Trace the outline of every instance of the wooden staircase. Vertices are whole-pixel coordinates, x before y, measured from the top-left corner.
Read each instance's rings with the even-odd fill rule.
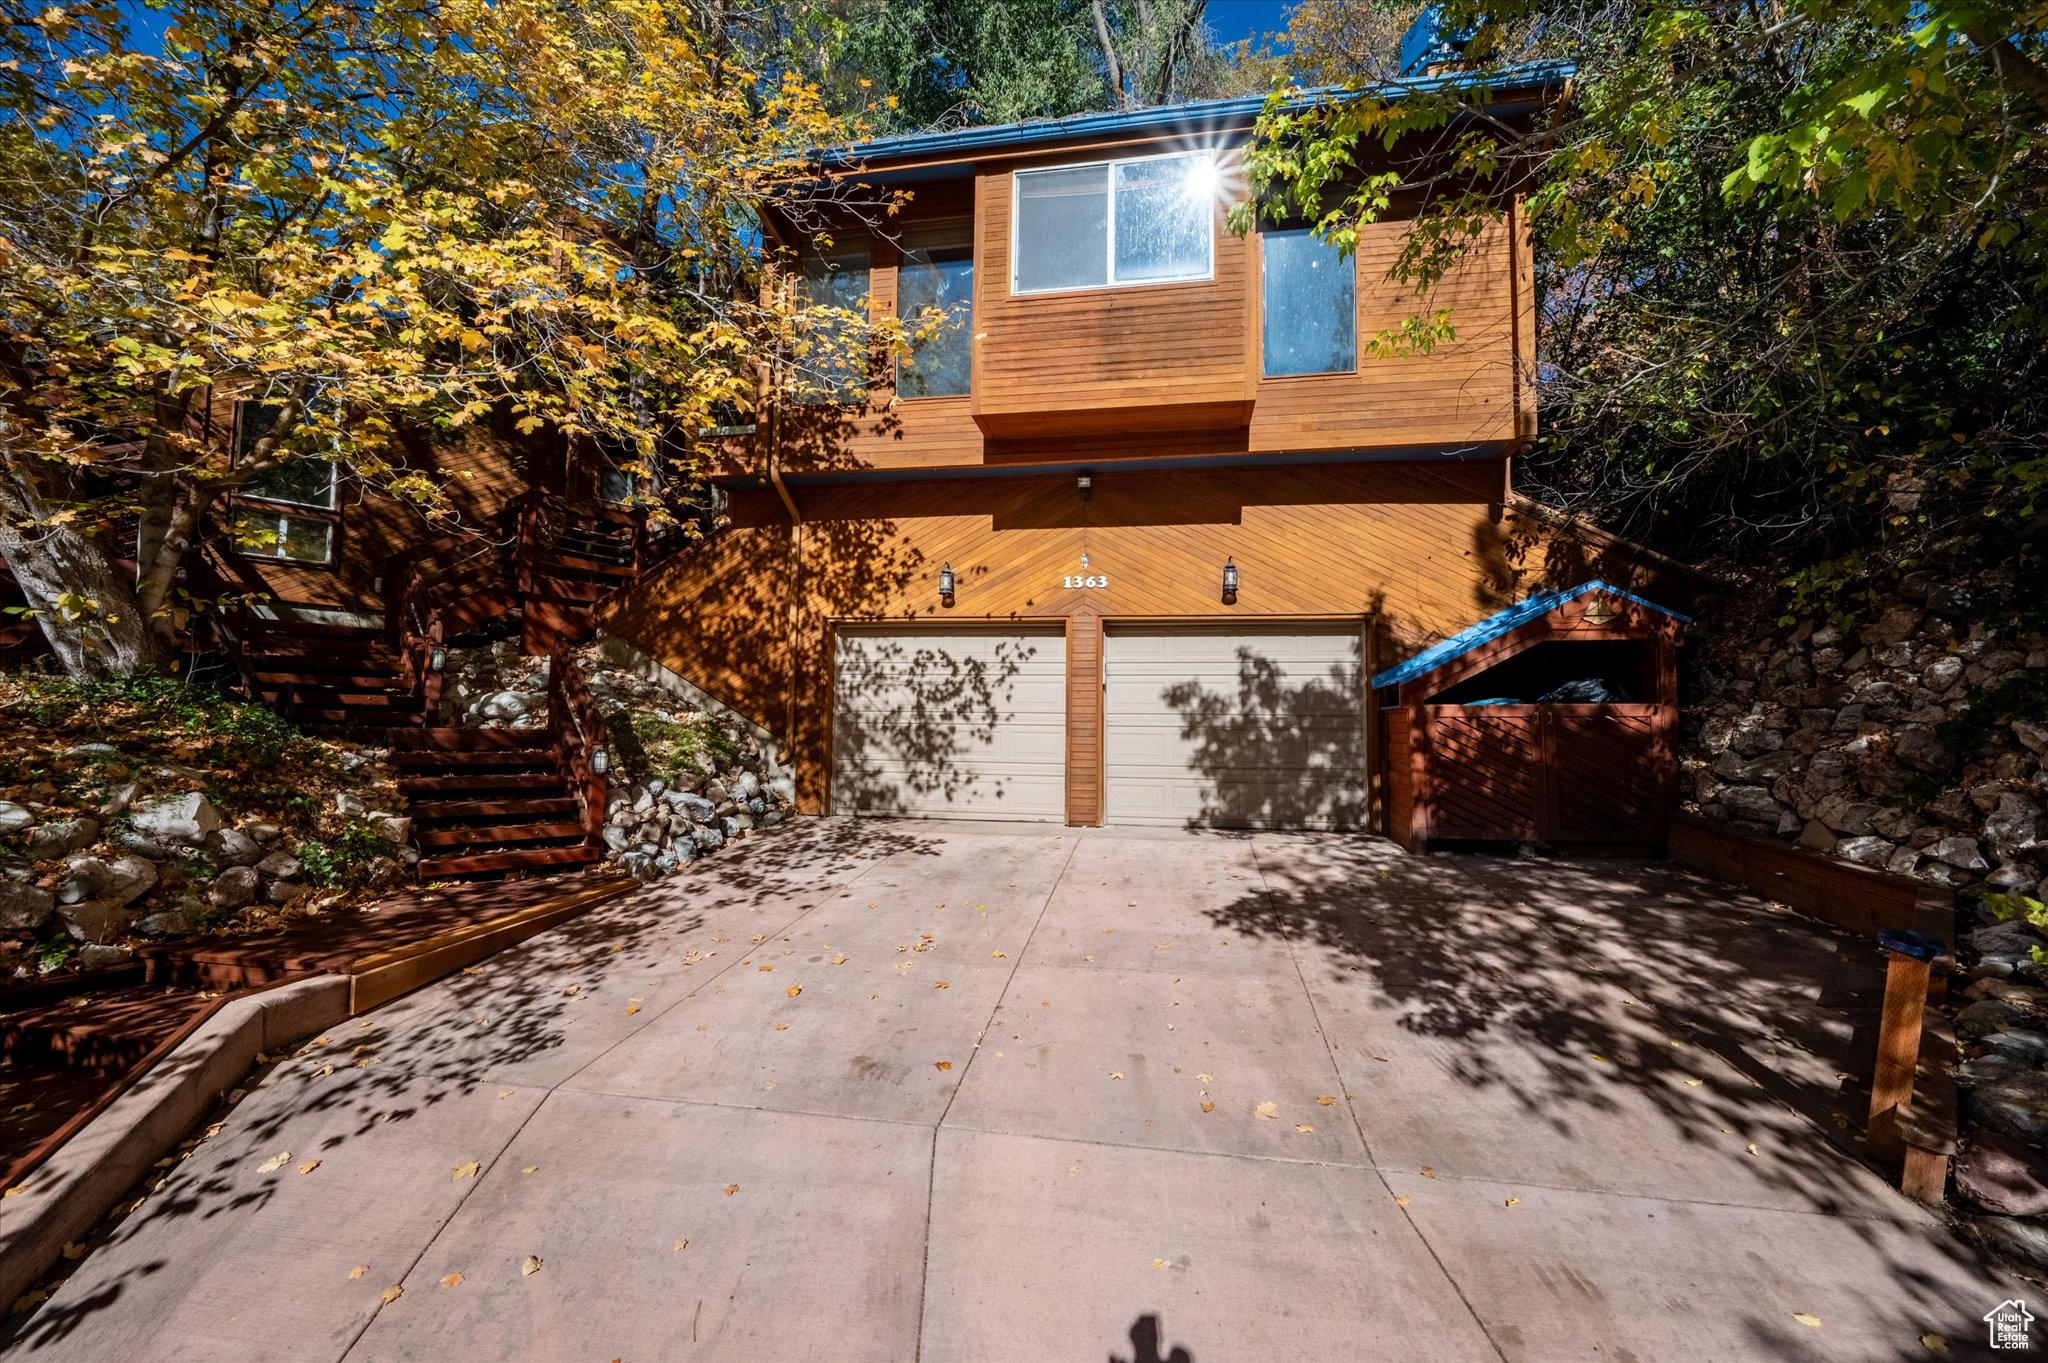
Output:
[[[574,791],[561,738],[548,731],[424,728],[395,734],[393,758],[414,824],[414,840],[421,852],[418,874],[425,880],[587,865],[603,860],[605,847],[589,835],[581,799]]]
[[[392,747],[414,825],[421,879],[511,874],[601,862],[605,779],[591,770],[591,752],[603,744],[601,723],[568,650],[593,635],[595,603],[633,581],[641,571],[645,516],[616,507],[573,503],[536,490],[513,503],[488,532],[452,531],[417,544],[386,564],[387,614],[383,629],[362,629],[301,621],[273,598],[269,612],[223,612],[213,628],[239,669],[245,689],[310,733]],[[478,636],[517,611],[525,653],[550,657],[549,726],[533,730],[486,730],[434,727],[443,676],[438,663],[449,643]],[[215,553],[207,560],[215,577],[249,595],[264,590],[244,563]]]

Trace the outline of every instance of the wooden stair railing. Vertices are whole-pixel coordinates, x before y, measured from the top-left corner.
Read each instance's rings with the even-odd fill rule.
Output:
[[[602,839],[608,795],[607,760],[597,755],[607,750],[603,721],[577,663],[566,649],[550,656],[548,685],[549,731],[561,756],[564,780],[579,803],[586,844],[595,847]]]

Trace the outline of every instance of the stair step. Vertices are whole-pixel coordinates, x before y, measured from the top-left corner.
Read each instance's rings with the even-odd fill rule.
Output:
[[[417,831],[415,837],[422,851],[433,848],[485,848],[512,843],[581,838],[585,830],[578,820],[485,826],[460,826]]]
[[[393,763],[402,768],[441,767],[464,769],[546,767],[552,770],[558,764],[558,751],[551,747],[453,750],[433,749],[406,749],[393,752]]]
[[[418,725],[421,718],[404,707],[358,706],[343,707],[294,705],[289,707],[287,717],[304,728],[310,725],[339,728],[384,728],[399,725]]]
[[[575,801],[568,796],[550,797],[537,800],[433,800],[427,804],[412,803],[406,809],[416,827],[448,819],[538,819],[547,815],[575,815]]]
[[[13,1063],[100,1072],[121,1071],[141,1061],[210,1002],[192,993],[168,992],[160,985],[137,986],[82,995],[86,1003],[60,1002],[18,1012],[0,1020],[0,1054]]]
[[[501,791],[560,791],[562,787],[559,773],[541,773],[440,775],[404,777],[398,781],[401,792],[409,796],[436,793],[465,794]]]
[[[336,642],[381,643],[385,637],[382,627],[349,626],[297,620],[268,620],[251,618],[248,622],[247,631],[251,636],[262,636],[330,640]]]
[[[510,729],[430,726],[409,733],[398,746],[407,750],[457,752],[514,748],[531,748],[536,737],[545,734],[545,730],[514,730]]]
[[[531,849],[422,858],[417,867],[421,879],[430,880],[445,876],[518,871],[546,867],[597,863],[603,859],[606,850],[601,846],[578,845],[568,847]]]
[[[411,708],[415,699],[409,692],[390,690],[343,690],[331,688],[300,687],[291,691],[285,705],[292,710],[320,709],[375,710],[380,716],[394,707]],[[264,687],[268,701],[275,706],[285,692]]]
[[[314,688],[360,692],[373,692],[397,688],[395,672],[379,670],[343,671],[318,671],[295,668],[281,668],[268,665],[266,660],[259,660],[252,672],[259,683],[266,686],[292,685],[302,689]]]
[[[534,572],[548,570],[590,573],[610,577],[632,577],[636,571],[630,562],[622,562],[568,553],[540,551],[528,556],[527,565]]]

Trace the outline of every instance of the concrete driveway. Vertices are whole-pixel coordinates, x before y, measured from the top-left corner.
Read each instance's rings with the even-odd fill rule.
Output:
[[[1980,1317],[2018,1288],[1847,1153],[1833,1113],[1854,1111],[1839,1075],[1873,1000],[1874,951],[1660,866],[1410,857],[1373,838],[1245,836],[812,820],[759,840],[341,1028],[270,1069],[152,1195],[102,1234],[66,1285],[15,1329],[6,1357],[94,1360],[742,1360],[1238,1363],[1301,1359],[1898,1359],[1928,1356],[1927,1333],[1961,1358],[1982,1345]]]

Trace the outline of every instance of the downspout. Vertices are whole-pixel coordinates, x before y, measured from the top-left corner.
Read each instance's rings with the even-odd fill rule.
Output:
[[[785,688],[784,740],[790,749],[786,756],[793,771],[795,766],[796,701],[801,655],[799,644],[802,612],[803,578],[803,515],[782,476],[779,457],[782,410],[775,398],[770,365],[763,363],[760,372],[757,408],[766,419],[764,461],[768,478],[792,521],[790,595],[786,624],[786,645],[789,661],[789,672]]]

